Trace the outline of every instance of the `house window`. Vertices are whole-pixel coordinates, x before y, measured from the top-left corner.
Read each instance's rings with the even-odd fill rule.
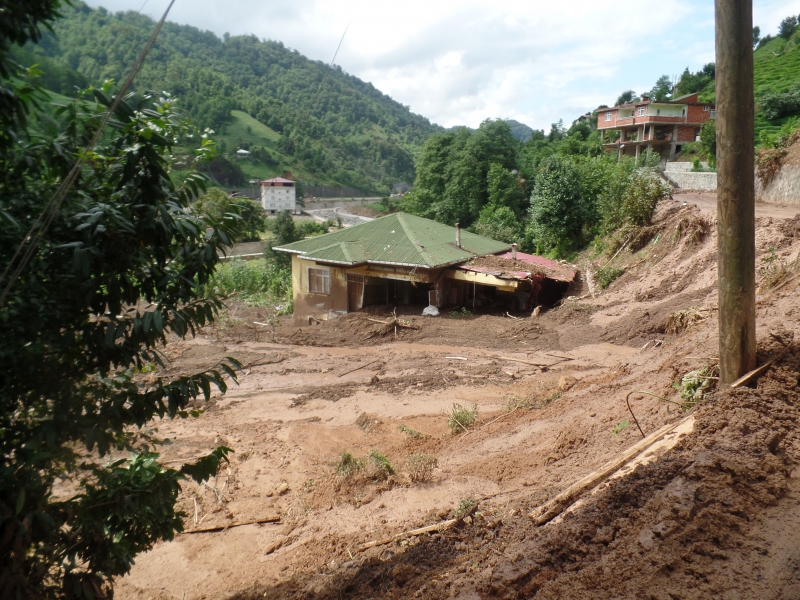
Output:
[[[310,293],[330,294],[330,269],[308,268],[308,284]]]
[[[612,114],[611,112],[607,112],[606,114],[605,112],[605,121],[607,121],[607,122],[612,120]]]
[[[706,105],[704,107],[703,105],[703,109],[706,113],[707,112],[710,110],[710,106]]]
[[[716,110],[710,110],[710,118],[715,119],[716,117]]]
[[[638,116],[645,116],[645,107],[639,107],[638,112]]]

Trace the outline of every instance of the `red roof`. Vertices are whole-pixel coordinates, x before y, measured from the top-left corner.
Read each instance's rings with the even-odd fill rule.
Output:
[[[507,279],[533,279],[536,274],[537,279],[546,278],[564,282],[571,283],[575,278],[577,271],[561,263],[540,256],[517,252],[516,261],[529,264],[533,267],[537,267],[528,272],[502,270],[495,267],[486,267],[466,264],[460,265],[456,268],[462,270],[488,274]],[[512,259],[512,252],[506,252],[495,256],[505,259]]]
[[[278,177],[270,179],[262,180],[261,184],[274,183],[295,183],[294,181]]]

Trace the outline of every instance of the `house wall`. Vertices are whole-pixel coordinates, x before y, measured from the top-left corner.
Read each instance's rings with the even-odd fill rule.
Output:
[[[308,324],[308,316],[322,320],[326,320],[336,313],[346,313],[348,308],[346,270],[327,266],[318,265],[313,261],[305,260],[296,255],[292,255],[292,282],[294,302],[294,320],[297,325]],[[330,294],[309,293],[308,268],[321,268],[328,269],[330,274]]]
[[[269,185],[262,185],[261,190],[261,203],[264,210],[271,212],[290,211],[294,212],[296,209],[296,188],[294,184],[273,183]]]
[[[703,111],[703,105],[689,105],[687,117],[689,122],[698,123],[703,123],[710,118],[710,111]],[[715,105],[711,105],[712,110]]]
[[[695,126],[682,126],[678,128],[678,134],[677,141],[682,143],[693,142],[695,141],[696,129],[698,128]]]

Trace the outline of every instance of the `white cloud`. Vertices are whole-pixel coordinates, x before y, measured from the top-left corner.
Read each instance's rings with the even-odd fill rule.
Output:
[[[177,0],[169,19],[221,33],[250,34],[280,41],[315,60],[329,61],[345,29],[350,24],[336,63],[421,114],[445,126],[460,124],[476,126],[485,118],[513,118],[545,130],[560,117],[568,121],[602,103],[611,104],[621,91],[631,88],[639,92],[649,89],[661,74],[679,75],[687,65],[694,70],[714,59],[713,0],[662,0],[656,3],[632,4],[627,0],[564,0],[557,2],[506,0],[406,0],[399,2],[377,2],[373,0],[316,0],[265,2],[258,0]],[[765,33],[774,31],[780,19],[798,8],[786,0],[755,0],[755,21]],[[142,0],[88,0],[93,6],[104,5],[110,10],[140,9]],[[148,0],[144,12],[157,18],[169,0]]]

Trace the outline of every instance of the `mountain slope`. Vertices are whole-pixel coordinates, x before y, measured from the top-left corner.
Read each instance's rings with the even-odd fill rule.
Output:
[[[395,183],[414,179],[413,156],[425,139],[439,128],[362,80],[317,61],[312,61],[279,42],[258,40],[255,36],[223,37],[188,26],[166,23],[135,83],[137,89],[167,90],[177,96],[188,114],[202,127],[213,127],[225,142],[223,150],[232,156],[244,144],[254,157],[244,161],[244,170],[252,176],[267,175],[288,168],[301,173],[311,183],[336,183],[384,193]],[[125,77],[155,26],[151,19],[133,12],[113,13],[76,2],[37,46],[27,46],[18,55],[23,64],[39,63],[45,73],[42,81],[56,91],[64,93],[87,82],[97,84],[110,77],[120,82]]]

